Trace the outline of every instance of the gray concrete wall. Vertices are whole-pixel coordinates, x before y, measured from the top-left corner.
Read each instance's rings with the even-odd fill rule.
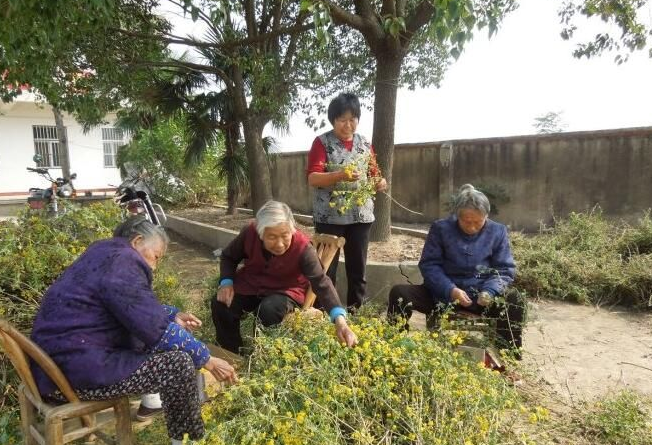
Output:
[[[550,224],[554,217],[562,217],[573,211],[583,211],[599,205],[607,216],[634,220],[646,209],[652,207],[652,127],[641,128],[512,137],[396,145],[391,195],[403,205],[422,214],[413,214],[393,204],[393,222],[428,222],[447,213],[446,205],[451,194],[464,183],[482,185],[491,190],[502,190],[509,199],[507,203],[496,202],[499,214],[492,216],[497,220],[511,225],[513,229],[537,230],[541,222]],[[305,177],[306,152],[279,155],[272,171],[275,197],[289,203],[294,209],[303,213],[311,213],[311,199]]]
[[[288,204],[295,212],[307,214],[312,214],[312,193],[307,184],[306,168],[307,162],[307,152],[294,152],[275,155],[272,159],[270,168],[272,177],[272,191],[274,197]]]

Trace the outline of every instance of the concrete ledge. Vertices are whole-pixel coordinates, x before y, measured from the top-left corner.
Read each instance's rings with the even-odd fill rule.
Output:
[[[383,263],[371,261],[367,263],[366,273],[367,283],[367,294],[370,302],[387,304],[390,288],[397,284],[421,284],[423,281],[416,261],[394,262]],[[343,284],[346,283],[344,268],[342,264],[338,269],[338,283],[337,287],[339,295],[346,295],[346,286]]]
[[[395,226],[391,226],[391,233],[396,234],[403,234],[425,239],[427,238],[428,231]],[[293,213],[295,220],[299,223],[306,225],[313,226],[313,217],[310,215],[301,214],[297,213]],[[237,208],[238,212],[254,215],[252,209],[243,208]],[[227,206],[216,204],[212,206],[219,208],[226,209]]]
[[[13,217],[17,216],[20,211],[24,210],[27,206],[27,199],[11,200],[0,200],[0,216],[5,217]]]
[[[370,301],[386,304],[391,287],[396,284],[421,284],[422,280],[416,261],[394,262],[383,263],[370,261],[367,265],[367,292]],[[187,238],[215,249],[221,249],[225,247],[237,236],[238,232],[198,222],[172,215],[168,215],[165,227]],[[337,274],[337,290],[341,299],[346,299],[346,280],[345,265],[341,254]]]
[[[223,248],[227,245],[237,236],[239,232],[210,225],[171,215],[167,215],[167,220],[164,227],[173,231],[191,240],[205,245],[214,249]]]

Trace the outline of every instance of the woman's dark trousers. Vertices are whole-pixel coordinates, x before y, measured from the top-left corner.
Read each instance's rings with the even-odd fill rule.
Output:
[[[299,305],[285,294],[272,294],[265,296],[252,296],[235,294],[231,304],[228,308],[224,303],[218,302],[214,296],[211,301],[211,309],[213,322],[216,330],[216,340],[220,346],[234,353],[238,353],[243,344],[240,328],[240,322],[244,313],[254,312],[259,322],[266,327],[281,323],[286,314]]]
[[[506,346],[515,350],[516,357],[520,359],[520,349],[522,345],[522,330],[525,312],[525,302],[522,296],[516,289],[511,288],[503,295],[505,303],[495,302],[487,307],[480,306],[474,301],[472,306],[465,308],[458,305],[453,306],[455,310],[462,310],[478,314],[496,320],[496,333],[499,340]],[[395,285],[390,291],[388,311],[388,320],[396,320],[399,316],[409,321],[413,311],[419,312],[439,318],[451,305],[436,302],[425,285]]]
[[[344,252],[346,274],[347,278],[347,296],[346,303],[349,308],[358,308],[363,304],[366,299],[366,269],[367,255],[369,240],[369,232],[371,227],[371,223],[360,223],[345,225],[315,223],[315,231],[318,233],[329,234],[344,237],[346,241],[343,248]],[[339,250],[327,272],[327,274],[335,286],[336,279],[339,256]]]

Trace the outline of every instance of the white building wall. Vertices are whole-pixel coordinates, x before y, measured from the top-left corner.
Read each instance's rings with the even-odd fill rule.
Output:
[[[27,171],[25,167],[37,167],[32,159],[35,153],[32,125],[55,125],[53,113],[50,106],[40,106],[33,102],[18,101],[10,104],[0,104],[0,199],[14,199],[26,196],[30,187],[48,187],[49,183],[35,173]],[[64,121],[67,131],[69,146],[71,173],[77,173],[77,178],[74,182],[75,188],[79,191],[91,190],[94,195],[112,192],[113,186],[120,183],[119,169],[112,167],[104,167],[104,161],[101,125],[84,135],[81,125],[70,116],[65,116]],[[60,168],[51,168],[50,173],[54,178],[62,175]],[[112,121],[111,117],[106,119]]]

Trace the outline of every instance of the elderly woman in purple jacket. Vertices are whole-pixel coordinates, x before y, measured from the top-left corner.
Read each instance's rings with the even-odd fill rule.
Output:
[[[141,218],[136,217],[128,220],[117,228],[113,238],[94,243],[74,262],[46,292],[33,326],[32,338],[58,365],[82,400],[99,400],[146,393],[160,393],[172,444],[181,443],[186,432],[192,440],[201,438],[205,432],[200,411],[199,389],[196,382],[196,369],[205,368],[219,380],[232,382],[238,379],[232,366],[219,358],[211,357],[206,346],[188,332],[202,323],[197,318],[173,307],[160,304],[152,290],[152,273],[167,249],[168,237],[162,229]],[[33,364],[33,372],[40,392],[47,400],[62,400],[62,396],[53,383],[37,365]]]
[[[409,320],[413,310],[438,317],[453,303],[456,310],[463,310],[497,319],[497,336],[513,349],[516,357],[520,359],[520,349],[522,345],[522,326],[524,314],[524,304],[519,292],[509,287],[515,277],[515,267],[506,226],[488,219],[490,204],[486,196],[471,185],[467,184],[461,187],[454,201],[452,214],[449,218],[435,221],[430,228],[419,264],[424,283],[420,285],[397,285],[390,290],[388,316],[391,321],[400,314]]]

